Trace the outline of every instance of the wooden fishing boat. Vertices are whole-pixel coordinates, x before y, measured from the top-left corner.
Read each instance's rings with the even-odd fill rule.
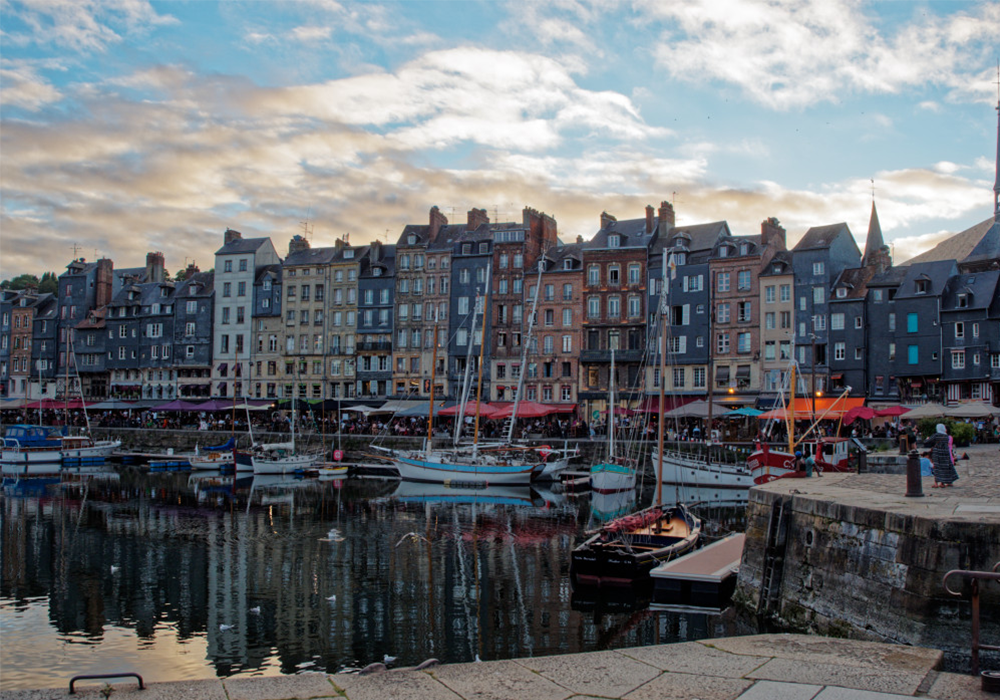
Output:
[[[614,520],[595,532],[572,552],[570,572],[574,584],[588,586],[628,586],[639,580],[648,578],[651,570],[658,565],[682,555],[695,547],[701,534],[701,520],[682,504],[672,506],[653,506],[637,513]]]

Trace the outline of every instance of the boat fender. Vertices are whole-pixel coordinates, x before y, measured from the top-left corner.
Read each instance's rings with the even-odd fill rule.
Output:
[[[359,675],[369,675],[373,674],[387,671],[387,668],[385,664],[380,662],[376,662],[371,664],[370,664],[364,668],[359,672]]]

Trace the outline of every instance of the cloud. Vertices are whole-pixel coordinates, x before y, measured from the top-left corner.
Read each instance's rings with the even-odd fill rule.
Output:
[[[27,62],[4,60],[0,64],[0,81],[3,85],[0,102],[5,107],[17,107],[35,112],[47,105],[62,100],[62,93],[46,80],[39,76],[35,66]]]
[[[121,42],[124,34],[141,33],[152,27],[177,22],[172,16],[159,14],[147,0],[11,0],[4,5],[9,18],[16,18],[25,24],[25,31],[15,30],[6,35],[7,40],[17,45],[54,45],[80,52],[103,52],[109,45]]]
[[[947,87],[955,99],[968,98],[970,78],[978,72],[985,52],[993,46],[1000,31],[1000,5],[985,2],[967,13],[961,12],[942,18],[927,12],[905,24],[893,34],[884,33],[876,19],[864,13],[858,3],[848,0],[705,0],[677,3],[642,0],[639,4],[651,18],[663,26],[655,54],[657,65],[679,80],[702,83],[706,78],[739,86],[751,100],[778,110],[806,107],[821,102],[837,102],[847,93],[894,94],[906,87],[932,85]],[[980,82],[975,88],[981,98],[986,86]]]
[[[300,26],[292,29],[292,37],[297,41],[303,42],[324,41],[329,39],[332,34],[332,28],[328,26]]]

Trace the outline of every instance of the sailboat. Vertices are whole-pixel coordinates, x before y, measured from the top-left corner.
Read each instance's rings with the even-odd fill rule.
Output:
[[[71,332],[69,336],[70,351],[67,355],[66,382],[66,391],[68,396],[69,372],[69,364],[72,364],[76,377],[76,383],[80,390],[80,399],[85,420],[85,433],[81,435],[67,435],[62,437],[60,449],[63,465],[73,465],[101,463],[122,445],[121,441],[109,439],[101,440],[95,440],[92,435],[86,403],[82,394],[82,386],[76,362],[75,351]]]
[[[629,466],[616,455],[616,442],[615,438],[616,428],[615,414],[617,408],[615,400],[615,385],[616,381],[614,348],[612,348],[609,378],[609,392],[607,458],[605,462],[593,465],[590,471],[591,487],[593,491],[600,493],[613,493],[619,491],[625,491],[634,489],[636,484],[636,470]]]
[[[289,474],[313,468],[320,458],[318,454],[297,452],[296,447],[296,404],[298,399],[292,398],[291,420],[290,431],[290,442],[255,445],[252,454],[253,471],[255,475],[272,474]],[[239,469],[239,460],[237,460],[237,469]]]
[[[662,460],[657,475],[657,489],[654,504],[648,508],[633,514],[615,519],[598,529],[587,533],[589,537],[571,553],[571,580],[581,586],[629,586],[648,579],[651,571],[660,564],[685,554],[697,546],[701,531],[701,520],[682,503],[665,507],[662,497]],[[609,460],[614,466],[614,425],[612,421],[609,431]],[[614,355],[612,350],[611,363],[611,411],[614,407]],[[663,454],[663,440],[664,422],[660,420],[658,428],[659,454]],[[659,402],[660,414],[664,408],[664,383],[661,380]],[[666,350],[666,338],[663,334],[661,341],[661,370]]]
[[[706,399],[708,403],[708,411],[704,441],[685,442],[682,449],[676,444],[670,449],[665,449],[661,440],[652,454],[652,464],[659,467],[660,482],[673,485],[704,485],[719,488],[750,489],[752,478],[746,465],[740,461],[729,462],[718,459],[719,455],[728,456],[729,452],[716,452],[714,459],[712,447],[714,440],[712,432],[713,400],[712,394],[713,344],[710,340],[707,345],[708,357],[706,372]],[[670,262],[664,266],[663,299],[661,303],[660,330],[662,340],[660,383],[662,392],[666,379],[666,336],[669,330],[666,311],[670,306],[665,296],[669,294],[671,276],[676,267],[673,263],[671,254]],[[708,339],[712,338],[712,313],[709,312]],[[659,423],[665,422],[662,402],[660,406]],[[710,298],[709,308],[714,310],[714,302]]]
[[[499,448],[483,451],[479,445],[479,421],[482,405],[481,401],[483,358],[485,339],[480,344],[473,444],[470,448],[460,444],[462,427],[468,406],[473,338],[475,338],[477,320],[482,316],[485,326],[486,295],[477,295],[473,316],[461,401],[457,415],[453,448],[434,450],[430,432],[424,450],[401,451],[373,445],[372,449],[393,463],[403,480],[452,484],[497,485],[528,484],[540,474],[546,465],[542,460],[525,461],[515,452]],[[432,391],[429,422],[433,420],[433,395]],[[487,267],[486,289],[489,289],[490,271]],[[436,371],[436,359],[432,364],[432,373]],[[436,377],[432,374],[431,383],[432,388]],[[436,354],[437,337],[436,332],[434,340]]]

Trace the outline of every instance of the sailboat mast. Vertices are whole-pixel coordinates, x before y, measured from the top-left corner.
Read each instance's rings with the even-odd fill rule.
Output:
[[[715,278],[709,273],[710,288],[709,294],[710,301],[708,319],[708,357],[706,383],[706,389],[708,405],[707,411],[706,442],[708,453],[705,458],[710,461],[713,413],[713,400],[714,388],[713,381],[714,345],[715,340],[713,336],[714,329],[713,322],[715,315],[714,293],[715,289]]]
[[[538,278],[535,288],[535,293],[530,314],[528,320],[527,332],[522,339],[522,353],[520,371],[515,396],[514,404],[507,436],[507,442],[512,444],[515,423],[517,416],[517,411],[521,399],[527,364],[527,358],[541,288],[542,273],[544,268],[544,255],[538,260]]]
[[[663,282],[661,290],[660,307],[660,372],[658,414],[657,456],[658,454],[656,504],[662,504],[662,485],[664,450],[665,399],[667,336],[667,318],[669,282],[667,258],[663,258]],[[674,260],[670,254],[670,261]]]
[[[67,344],[67,350],[65,358],[64,385],[64,425],[68,435],[69,425],[68,403],[69,387],[69,360],[70,356],[69,349],[69,341]],[[72,333],[72,328],[67,335],[67,341]]]
[[[486,314],[488,313],[491,275],[491,267],[487,267],[486,282],[485,282],[482,329],[482,335],[480,347],[477,386],[476,407],[474,427],[473,456],[477,454],[481,400],[483,364],[484,351],[486,343],[485,333],[486,319]]]
[[[616,407],[614,390],[616,377],[615,376],[614,348],[611,348],[611,361],[609,373],[609,412],[608,433],[608,460],[609,464],[614,464],[614,443],[615,411]]]
[[[788,436],[788,448],[790,454],[794,454],[795,439],[794,434],[795,408],[795,400],[797,387],[796,366],[793,361],[790,372],[790,404],[787,410],[786,421],[786,429]]]
[[[477,295],[471,321],[470,335],[467,344],[467,354],[463,380],[459,402],[459,412],[456,420],[453,444],[457,446],[461,437],[462,428],[470,385],[472,352],[474,344],[474,340],[476,323],[476,318],[482,307],[482,299]]]
[[[436,375],[436,364],[438,340],[438,330],[439,326],[436,322],[433,329],[433,341],[431,377],[429,396],[428,430],[427,435],[427,453],[430,454],[432,447],[432,429],[434,414],[434,394]]]

